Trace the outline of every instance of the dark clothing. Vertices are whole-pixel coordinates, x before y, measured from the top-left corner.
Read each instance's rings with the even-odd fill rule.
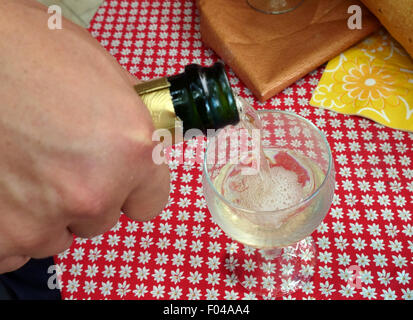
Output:
[[[52,257],[44,259],[32,259],[19,269],[18,270],[0,275],[0,300],[61,300],[60,289],[50,289],[48,285],[49,280],[55,273],[48,273],[49,267],[55,264]]]

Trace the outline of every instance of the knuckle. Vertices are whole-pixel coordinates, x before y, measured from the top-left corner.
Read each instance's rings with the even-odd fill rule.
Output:
[[[71,247],[73,242],[73,238],[72,237],[68,239],[60,238],[59,239],[57,242],[57,244],[55,250],[56,252],[52,253],[55,254],[60,253],[65,251]]]
[[[145,112],[140,112],[139,116],[129,120],[128,127],[131,130],[122,130],[124,139],[122,139],[126,147],[132,146],[136,149],[143,149],[152,148],[153,144],[153,134],[155,129],[151,118],[148,111],[145,110]],[[136,108],[136,104],[134,104],[134,109]],[[144,105],[142,108],[146,108]]]
[[[21,252],[28,255],[33,255],[38,248],[43,248],[48,242],[48,236],[45,234],[40,234],[31,233],[23,236],[19,238],[18,242],[18,246]]]
[[[142,153],[146,154],[153,149],[154,143],[152,139],[153,130],[148,126],[141,126],[138,131],[133,134],[124,141],[126,149],[131,150],[135,150],[137,154],[142,154]]]
[[[105,208],[105,198],[103,194],[96,189],[83,187],[69,192],[65,198],[65,208],[69,213],[71,215],[82,218],[94,218],[100,216],[104,212]]]
[[[72,243],[72,239],[65,239],[65,238],[60,231],[49,230],[49,232],[33,233],[27,234],[18,240],[18,251],[23,254],[37,259],[46,257],[51,256],[57,254],[66,250],[70,247]]]

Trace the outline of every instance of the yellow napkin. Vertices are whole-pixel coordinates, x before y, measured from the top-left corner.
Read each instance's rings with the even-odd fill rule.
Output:
[[[413,131],[413,61],[404,49],[384,29],[367,38],[361,43],[339,55],[328,63],[321,79],[313,94],[310,105],[330,109],[340,113],[357,115],[369,118],[388,127],[409,131]]]

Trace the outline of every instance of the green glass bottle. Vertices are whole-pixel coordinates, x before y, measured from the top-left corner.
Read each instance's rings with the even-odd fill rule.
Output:
[[[171,131],[175,131],[176,120],[181,121],[183,128],[183,133],[190,129],[199,129],[202,133],[206,135],[208,129],[219,129],[229,125],[236,125],[240,120],[237,105],[225,72],[224,66],[220,61],[209,67],[204,67],[193,64],[186,66],[183,73],[168,77],[153,80],[136,85],[135,89],[151,113],[152,118],[156,129],[167,129]]]

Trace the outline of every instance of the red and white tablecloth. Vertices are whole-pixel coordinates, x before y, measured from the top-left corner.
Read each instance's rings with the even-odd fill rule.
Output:
[[[312,121],[325,133],[332,149],[336,167],[336,191],[332,207],[326,218],[312,235],[317,246],[317,263],[312,281],[296,292],[284,296],[285,299],[413,299],[413,226],[412,222],[413,204],[413,134],[390,129],[363,118],[347,116],[309,106],[309,100],[323,72],[322,66],[265,103],[259,103],[231,70],[227,69],[234,92],[245,98],[257,109],[279,109],[292,111]],[[241,286],[229,270],[228,254],[239,248],[238,244],[227,236],[211,219],[202,191],[201,168],[190,161],[180,164],[176,161],[170,161],[171,191],[169,204],[157,218],[149,222],[135,222],[122,215],[118,223],[111,231],[92,239],[75,238],[72,248],[54,258],[62,271],[62,294],[65,299],[263,299],[251,294]],[[139,78],[145,80],[181,72],[186,65],[193,63],[210,65],[220,58],[202,43],[199,24],[199,15],[194,1],[184,0],[155,1],[107,0],[100,8],[91,23],[89,31],[126,69]],[[194,141],[174,147],[172,156],[183,152],[190,156]]]

